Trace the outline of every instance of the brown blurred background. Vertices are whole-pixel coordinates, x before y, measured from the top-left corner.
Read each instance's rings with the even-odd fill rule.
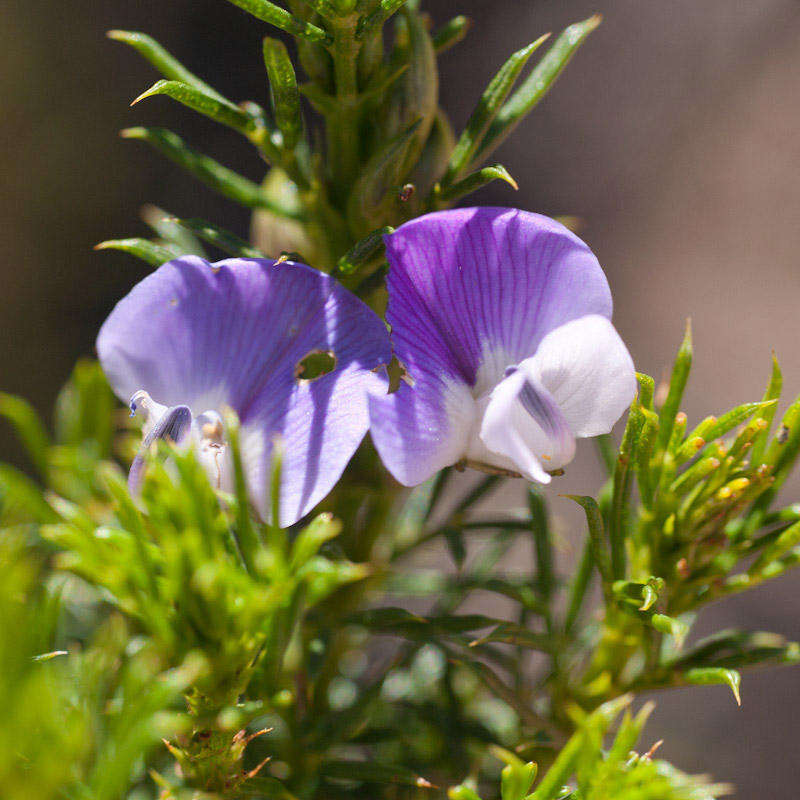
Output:
[[[604,264],[616,298],[616,323],[641,369],[658,377],[672,358],[687,315],[695,322],[696,366],[685,407],[692,420],[760,395],[768,374],[770,350],[777,349],[789,394],[800,390],[800,5],[797,0],[595,0],[428,0],[424,4],[439,24],[460,11],[476,21],[468,39],[442,58],[442,102],[458,126],[505,55],[540,35],[601,10],[605,18],[549,96],[497,155],[521,184],[520,192],[489,188],[476,201],[579,216],[586,222],[581,232]],[[247,217],[144,148],[116,137],[117,130],[136,123],[163,124],[187,135],[189,141],[257,180],[259,161],[235,136],[160,98],[129,110],[128,102],[156,79],[152,70],[129,49],[102,37],[112,27],[148,31],[230,98],[263,100],[266,88],[259,43],[267,28],[221,0],[12,0],[4,5],[0,35],[0,223],[3,233],[0,388],[27,396],[46,414],[77,356],[91,354],[96,330],[115,302],[147,269],[123,254],[91,252],[92,245],[105,238],[145,234],[137,212],[148,201],[179,215],[205,217],[246,235]],[[739,798],[795,799],[800,776],[795,741],[800,708],[800,668],[746,674],[740,710],[725,689],[713,687],[663,693],[648,736],[666,739],[662,753],[688,771],[707,771],[737,784]],[[707,609],[697,626],[698,634],[727,626],[772,630],[800,639],[800,572],[755,592]],[[599,478],[590,447],[584,447],[560,489],[593,492]],[[562,500],[553,503],[562,528],[580,522]],[[18,460],[6,429],[0,431],[0,458]],[[786,495],[798,497],[797,480]]]

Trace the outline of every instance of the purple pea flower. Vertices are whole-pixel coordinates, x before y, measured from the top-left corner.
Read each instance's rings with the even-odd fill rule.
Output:
[[[242,457],[251,499],[265,519],[269,512],[268,484],[273,444],[279,436],[283,447],[280,506],[280,525],[292,525],[331,490],[368,429],[367,387],[386,385],[374,371],[390,359],[390,347],[384,323],[363,303],[328,276],[305,265],[254,259],[230,259],[213,264],[189,255],[163,265],[133,288],[116,306],[98,334],[97,349],[101,364],[117,396],[144,417],[142,449],[130,469],[129,484],[135,493],[141,481],[144,451],[159,437],[194,447],[213,484],[228,491],[232,486],[232,473],[220,411],[227,405],[239,414]],[[336,361],[331,371],[311,381],[297,378],[298,365],[309,353],[329,352]]]
[[[409,374],[395,394],[370,397],[371,435],[385,465],[403,485],[418,485],[445,466],[460,463],[488,470],[509,471],[542,483],[573,459],[576,439],[608,432],[634,397],[637,382],[631,357],[611,323],[612,301],[606,277],[588,246],[559,223],[540,215],[512,209],[476,208],[432,213],[407,223],[385,238],[389,264],[387,317],[395,353]]]

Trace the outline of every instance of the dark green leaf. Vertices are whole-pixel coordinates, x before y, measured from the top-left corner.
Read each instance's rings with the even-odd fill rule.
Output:
[[[469,119],[463,132],[457,142],[442,182],[444,186],[453,183],[472,161],[490,125],[497,115],[521,71],[535,50],[547,39],[546,35],[516,52],[509,58],[490,82]]]
[[[321,28],[298,18],[268,0],[229,0],[227,1],[256,17],[294,36],[310,41],[328,44],[332,41],[332,37]]]
[[[210,86],[187,69],[156,41],[144,33],[119,30],[111,30],[106,35],[111,39],[125,43],[133,47],[169,80],[177,81],[194,87],[207,95],[215,97],[222,102],[228,102]]]
[[[470,642],[471,647],[493,642],[513,645],[544,652],[551,652],[554,644],[548,635],[532,631],[513,622],[506,622],[499,625],[489,632]]]
[[[4,417],[12,426],[37,470],[42,477],[46,477],[48,470],[48,451],[51,445],[50,436],[35,410],[27,401],[0,391],[0,417]]]
[[[567,609],[565,617],[564,630],[568,633],[572,630],[577,619],[584,601],[591,578],[594,562],[593,551],[594,547],[591,538],[587,538],[581,557],[569,589]]]
[[[358,242],[343,256],[339,260],[337,264],[337,271],[343,275],[350,275],[382,252],[384,245],[384,237],[395,230],[387,225],[372,232]]]
[[[589,534],[589,542],[592,554],[592,561],[597,565],[603,585],[604,594],[607,598],[611,598],[611,588],[614,577],[601,513],[595,500],[588,496],[566,495],[571,499],[583,507],[586,514]]]
[[[363,39],[377,27],[381,25],[398,10],[408,0],[380,0],[377,8],[370,14],[360,19],[357,27],[356,36],[357,39]]]
[[[637,449],[645,422],[644,410],[636,399],[633,399],[618,456],[613,481],[613,492],[609,517],[608,534],[610,546],[611,568],[614,579],[624,578],[626,558],[625,542],[630,530],[630,498],[633,468],[636,462]]]
[[[198,239],[187,230],[176,224],[174,216],[155,206],[149,205],[142,208],[142,218],[168,246],[176,248],[183,254],[190,254],[205,258],[206,254]]]
[[[544,498],[541,493],[529,487],[528,496],[528,504],[530,515],[530,529],[533,537],[536,560],[536,587],[545,605],[548,605],[555,585],[553,546]]]
[[[186,144],[180,137],[167,129],[135,127],[123,130],[120,135],[124,138],[144,141],[214,190],[233,201],[250,208],[263,208],[278,216],[293,219],[301,219],[302,215],[291,209],[286,208],[270,200],[256,183],[236,173]]]
[[[433,39],[434,48],[437,54],[445,52],[465,38],[471,26],[471,20],[465,16],[459,15],[452,19],[435,32]]]
[[[727,412],[718,418],[710,417],[689,434],[685,443],[676,454],[676,462],[681,463],[696,454],[697,450],[696,439],[702,439],[704,443],[713,441],[721,437],[751,417],[755,414],[773,413],[778,400],[770,400],[762,402],[745,403]]]
[[[341,780],[383,784],[390,783],[412,786],[420,788],[430,788],[431,784],[426,780],[404,766],[385,764],[372,761],[329,760],[324,762],[320,766],[320,772],[324,777]]]
[[[135,105],[143,100],[158,95],[165,95],[221,124],[228,126],[246,135],[252,134],[256,125],[253,118],[239,107],[227,100],[220,99],[215,95],[202,91],[194,86],[179,81],[161,80],[137,97],[131,105]]]
[[[172,250],[143,238],[128,238],[130,239],[112,240],[105,241],[96,245],[94,249],[99,250],[112,249],[126,252],[144,261],[152,266],[157,267],[173,259],[176,255]]]
[[[474,158],[478,162],[485,160],[505,139],[528,113],[542,100],[577,50],[591,32],[597,28],[601,21],[600,15],[595,15],[588,19],[574,24],[565,29],[518,89],[500,110],[485,136],[480,149]]]
[[[753,441],[750,457],[751,463],[756,466],[762,463],[769,437],[770,430],[777,408],[777,405],[761,414],[767,424],[763,430],[758,434]],[[762,401],[778,400],[781,394],[783,381],[781,369],[774,352],[771,376],[763,397]]]
[[[642,613],[652,627],[662,633],[672,636],[675,640],[676,647],[680,648],[689,630],[688,625],[683,621],[664,614],[645,612]]]
[[[266,258],[265,254],[252,246],[246,241],[231,233],[204,220],[196,219],[175,219],[176,223],[197,235],[201,239],[234,256],[248,258]]]
[[[734,695],[737,704],[741,705],[740,689],[741,679],[740,675],[736,670],[721,668],[694,668],[687,670],[684,674],[684,678],[687,683],[697,685],[712,685],[721,684],[729,686]]]
[[[437,205],[452,203],[463,197],[472,193],[497,180],[505,181],[516,191],[519,187],[515,180],[501,164],[485,167],[469,175],[463,179],[445,186],[437,185],[434,194],[434,201]]]
[[[324,543],[338,536],[341,530],[341,522],[333,517],[330,513],[322,513],[313,520],[299,533],[292,546],[290,565],[290,571],[295,571],[316,554]]]
[[[685,336],[676,356],[667,396],[659,413],[659,424],[658,447],[663,450],[669,443],[675,421],[692,365],[693,352],[691,322],[687,320]]]
[[[348,217],[356,228],[374,229],[374,216],[379,208],[386,202],[387,195],[394,196],[394,192],[398,189],[406,153],[420,126],[420,122],[416,121],[396,137],[388,142],[372,156],[362,170],[361,175],[354,185],[348,205]]]
[[[300,107],[300,100],[294,68],[284,44],[277,39],[265,38],[263,44],[263,56],[269,79],[275,120],[283,136],[283,146],[290,151],[298,144],[303,131],[303,123]]]
[[[45,500],[41,490],[37,485],[21,472],[9,465],[0,463],[0,526],[7,527],[18,524],[39,523],[51,523],[56,522],[58,518],[52,507]]]

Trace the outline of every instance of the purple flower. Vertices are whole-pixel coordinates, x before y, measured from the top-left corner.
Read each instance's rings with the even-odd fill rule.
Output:
[[[292,524],[320,501],[334,485],[368,429],[367,389],[372,384],[385,385],[373,371],[391,358],[385,324],[363,303],[328,276],[302,264],[231,258],[213,265],[197,257],[183,257],[165,264],[138,284],[117,305],[102,327],[96,344],[101,364],[116,394],[144,417],[143,448],[132,466],[129,481],[134,492],[139,486],[143,466],[142,453],[159,437],[194,446],[214,485],[230,491],[233,479],[220,412],[227,405],[239,415],[242,456],[251,498],[265,519],[269,510],[268,486],[272,447],[277,436],[283,445],[280,525]],[[332,370],[314,380],[297,378],[298,365],[309,353],[329,352],[336,361]]]
[[[608,432],[633,398],[636,388],[634,368],[627,349],[611,324],[612,301],[605,275],[587,245],[557,222],[542,216],[513,209],[477,208],[435,213],[413,220],[385,238],[389,263],[387,320],[391,326],[394,350],[409,375],[394,395],[370,397],[371,434],[385,465],[402,484],[417,485],[446,466],[465,461],[468,465],[512,471],[542,483],[574,457],[576,439]]]

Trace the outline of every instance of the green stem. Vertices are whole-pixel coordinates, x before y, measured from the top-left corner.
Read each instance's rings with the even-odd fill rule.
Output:
[[[330,50],[333,59],[337,104],[336,113],[327,119],[328,162],[331,166],[334,196],[344,199],[358,172],[359,160],[359,117],[357,60],[360,44],[355,37],[357,14],[336,21],[333,30],[334,40]]]

